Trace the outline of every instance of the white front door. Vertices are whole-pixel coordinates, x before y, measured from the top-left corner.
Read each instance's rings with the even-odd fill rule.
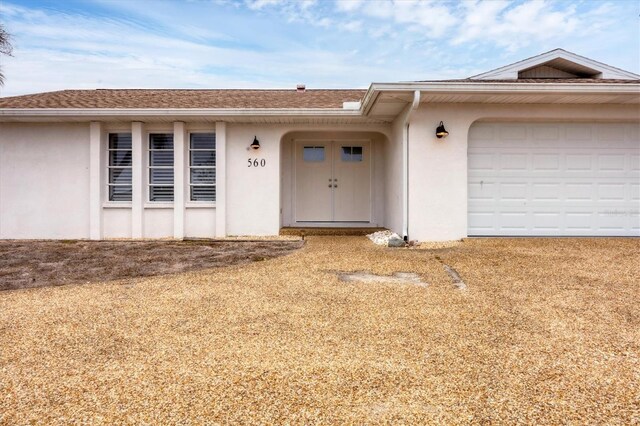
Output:
[[[295,184],[295,222],[369,222],[371,218],[371,158],[369,141],[321,141],[305,142],[301,141],[296,143],[295,154],[296,173]]]

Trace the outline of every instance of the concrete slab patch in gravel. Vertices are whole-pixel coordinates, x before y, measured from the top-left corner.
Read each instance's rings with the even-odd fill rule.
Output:
[[[354,281],[368,283],[384,283],[407,284],[413,284],[426,287],[427,285],[418,274],[409,272],[395,272],[390,275],[392,276],[374,274],[368,271],[357,271],[355,272],[338,272],[339,279],[346,282],[352,282]]]

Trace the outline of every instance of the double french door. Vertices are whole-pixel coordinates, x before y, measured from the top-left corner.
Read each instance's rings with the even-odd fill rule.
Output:
[[[369,222],[371,218],[371,149],[369,141],[298,141],[295,146],[295,162],[296,166],[295,187],[295,222]]]

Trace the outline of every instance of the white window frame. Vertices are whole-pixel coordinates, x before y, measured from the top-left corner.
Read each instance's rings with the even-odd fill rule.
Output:
[[[186,160],[188,169],[188,180],[187,184],[188,194],[188,203],[198,205],[215,205],[217,198],[217,140],[215,131],[206,131],[193,131],[188,133],[188,139],[187,156]],[[191,166],[191,151],[213,151],[216,166]],[[216,177],[213,184],[192,183],[191,178],[191,169],[212,169],[216,171]],[[214,139],[215,141],[213,149],[191,149],[191,137],[196,134],[210,134],[214,135]],[[192,197],[192,192],[191,190],[193,186],[200,187],[212,187],[216,190],[215,199],[213,200],[194,200]]]
[[[171,131],[152,131],[147,133],[146,168],[146,189],[147,195],[145,204],[148,203],[152,206],[172,205],[175,201],[175,134]],[[167,187],[167,184],[155,184],[151,183],[151,169],[171,169],[174,173],[172,186],[173,188],[173,200],[170,201],[166,200],[151,200],[151,187]],[[155,151],[170,151],[173,153],[172,158],[172,166],[151,166],[151,153]],[[151,146],[152,135],[171,135],[172,141],[172,150],[164,149],[152,149]]]
[[[129,185],[117,184],[111,182],[111,169],[130,169],[133,177],[133,136],[131,131],[122,130],[122,131],[110,130],[107,132],[106,143],[106,148],[107,152],[106,159],[106,181],[107,185],[106,200],[105,200],[108,204],[119,205],[131,205],[133,197],[133,180]],[[110,142],[111,135],[115,135],[117,134],[129,134],[132,140],[132,145],[129,150],[117,149],[111,149]],[[111,166],[111,153],[116,151],[130,151],[132,159],[130,166]],[[110,189],[113,186],[131,186],[131,200],[111,200]]]

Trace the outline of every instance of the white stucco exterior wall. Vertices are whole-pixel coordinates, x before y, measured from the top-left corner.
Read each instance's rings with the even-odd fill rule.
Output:
[[[290,152],[286,137],[291,134],[352,136],[373,135],[376,145],[374,156],[374,221],[400,233],[402,229],[402,113],[392,124],[300,124],[186,123],[175,125],[171,123],[72,124],[0,123],[0,238],[96,238],[162,238],[178,236],[211,238],[226,235],[276,235],[291,219],[287,209],[291,204],[291,164],[286,163]],[[640,121],[640,107],[631,105],[498,105],[476,104],[422,104],[413,114],[409,124],[409,238],[425,241],[459,239],[467,235],[467,144],[469,127],[476,121]],[[174,203],[159,205],[148,202],[147,174],[148,134],[152,132],[173,132],[176,127],[185,132],[184,145],[188,145],[188,133],[195,131],[216,131],[221,145],[217,156],[218,178],[218,199],[216,203],[195,204],[188,201],[188,150],[183,151],[185,200],[177,213]],[[134,200],[130,203],[109,203],[106,199],[107,171],[106,135],[110,132],[132,132],[134,141]],[[450,134],[444,141],[435,138],[435,128],[442,120]],[[98,128],[102,132],[100,156],[91,160],[91,154],[96,152]],[[96,191],[95,166],[102,163],[100,188]],[[266,160],[265,167],[249,167],[248,159]],[[257,151],[248,149],[255,135],[262,147]],[[176,235],[175,218],[185,218]],[[99,232],[91,232],[90,224],[100,223]]]
[[[226,219],[227,235],[275,235],[279,234],[280,182],[280,154],[279,147],[282,130],[280,126],[235,124],[227,124],[227,176],[226,199],[227,218]],[[248,159],[266,160],[265,167],[249,167]],[[260,142],[260,149],[254,150],[248,148],[255,136]]]
[[[405,118],[409,113],[409,106],[407,106],[403,112],[396,118],[391,127],[391,131],[389,140],[385,147],[384,153],[385,169],[385,180],[384,226],[402,236],[403,218],[403,190],[402,186],[403,182],[403,130]]]
[[[89,238],[89,123],[79,124],[18,124],[0,123],[0,238],[15,239],[49,238],[53,239],[76,238]]]
[[[527,105],[449,104],[422,104],[411,118],[409,133],[409,238],[424,241],[438,241],[459,239],[467,236],[467,150],[468,132],[471,125],[478,120],[493,121],[586,121],[596,122],[617,121],[640,121],[640,107],[636,105]],[[443,121],[450,134],[446,139],[437,139],[434,134],[439,121]]]

